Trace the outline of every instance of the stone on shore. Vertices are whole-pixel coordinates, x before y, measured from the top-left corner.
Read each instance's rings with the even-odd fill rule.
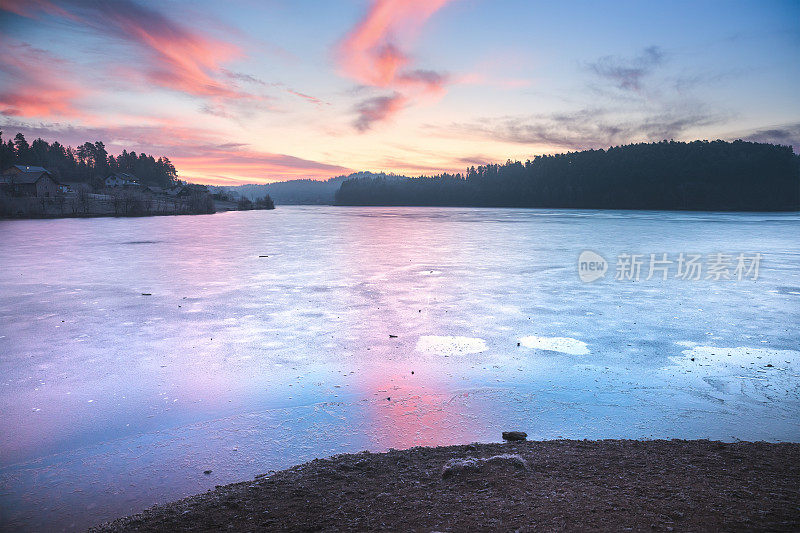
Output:
[[[502,435],[503,440],[510,441],[525,441],[527,438],[527,433],[520,431],[509,431],[507,432],[503,432]]]
[[[462,474],[478,474],[490,467],[506,467],[511,466],[516,471],[528,471],[528,462],[518,454],[501,454],[485,458],[476,458],[472,457],[451,459],[442,467],[442,478],[446,479],[455,475]]]

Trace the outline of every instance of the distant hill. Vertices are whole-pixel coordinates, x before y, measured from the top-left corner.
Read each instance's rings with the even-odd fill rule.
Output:
[[[253,201],[268,194],[277,205],[333,205],[335,198],[335,194],[342,182],[351,179],[380,178],[391,181],[408,179],[407,177],[390,174],[366,172],[358,172],[346,176],[342,175],[325,180],[297,179],[265,184],[248,184],[237,186],[210,186],[211,192],[224,192],[234,197],[245,197]]]
[[[344,180],[335,196],[338,205],[403,205],[568,208],[605,209],[778,211],[800,210],[800,156],[794,154],[791,147],[741,141],[712,141],[642,143],[596,150],[541,156],[525,162],[511,162],[470,168],[463,174],[446,174],[402,180],[389,180],[376,176],[355,177]]]

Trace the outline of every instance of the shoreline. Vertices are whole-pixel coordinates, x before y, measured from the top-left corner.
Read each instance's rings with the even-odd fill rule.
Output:
[[[88,219],[99,218],[145,218],[175,216],[196,216],[211,215],[219,213],[230,212],[228,211],[216,211],[212,213],[163,213],[141,214],[81,214],[47,215],[23,217],[8,217],[0,216],[0,221],[42,220],[71,219],[80,219],[84,218]]]
[[[49,215],[27,216],[22,217],[16,216],[0,216],[0,221],[39,220],[71,219],[92,218],[145,218],[158,217],[181,216],[201,216],[232,212],[245,211],[268,211],[275,210],[275,207],[270,209],[248,209],[244,210],[236,209],[220,209],[207,213],[202,212],[194,213],[168,213],[164,212],[144,214],[125,214],[103,213],[71,214],[57,214]]]
[[[555,440],[463,445],[338,455],[301,464],[286,470],[259,475],[252,480],[217,487],[211,491],[161,505],[90,529],[97,532],[154,531],[416,530],[421,531],[530,530],[607,530],[666,531],[757,530],[790,531],[800,529],[800,443],[725,442],[702,440],[611,440],[591,441]]]
[[[517,209],[535,211],[539,210],[546,211],[579,211],[667,213],[724,215],[737,214],[755,215],[800,214],[800,210],[744,211],[711,210],[645,209],[610,209],[604,208],[540,207],[498,206],[464,205],[432,205],[376,204],[303,204],[279,204],[283,207],[340,207],[373,208],[379,207],[396,208],[409,207],[445,209]],[[0,221],[45,220],[91,218],[143,218],[177,216],[188,216],[211,215],[223,213],[243,211],[271,211],[277,208],[265,209],[238,209],[226,208],[207,213],[161,213],[139,214],[92,213],[80,214],[60,214],[29,216],[0,216]]]

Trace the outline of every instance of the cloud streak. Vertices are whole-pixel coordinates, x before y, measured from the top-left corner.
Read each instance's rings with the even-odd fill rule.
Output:
[[[358,115],[354,123],[355,128],[360,132],[364,132],[370,129],[375,122],[381,122],[386,120],[400,110],[404,105],[407,99],[399,93],[394,93],[393,95],[376,97],[370,98],[360,102],[356,108]]]
[[[341,42],[338,49],[340,64],[345,73],[361,83],[378,87],[388,87],[397,81],[398,73],[410,63],[410,58],[401,50],[396,41],[401,35],[410,39],[429,18],[451,0],[374,0],[366,15]]]
[[[231,76],[223,67],[225,63],[243,56],[241,50],[232,44],[186,27],[162,13],[129,0],[120,0],[113,2],[97,2],[89,0],[68,0],[57,2],[45,0],[36,0],[22,4],[6,0],[0,0],[0,9],[33,19],[47,16],[69,20],[73,24],[87,28],[98,34],[130,45],[138,52],[141,62],[136,71],[144,76],[146,83],[196,96],[218,99],[259,99],[254,95],[239,89],[235,82],[237,76],[241,79],[244,75]]]
[[[785,145],[792,146],[795,153],[800,153],[800,122],[778,126],[759,129],[743,137],[743,140],[766,143]]]
[[[376,122],[386,121],[415,99],[427,95],[442,95],[449,80],[448,74],[435,71],[410,68],[413,62],[411,58],[399,43],[403,39],[406,44],[413,39],[427,20],[451,0],[374,0],[365,16],[344,38],[337,47],[337,58],[343,73],[360,83],[367,86],[393,90],[393,95],[368,98],[354,107],[357,115],[353,125],[360,132],[368,131]]]
[[[641,92],[643,81],[655,68],[664,62],[664,53],[657,45],[646,48],[640,55],[630,59],[620,58],[612,56],[606,56],[589,65],[589,69],[599,76],[611,82],[619,89],[626,91]]]
[[[294,95],[316,105],[322,105],[326,103],[319,98],[310,95],[288,88],[285,90],[290,94]]]
[[[0,36],[0,48],[4,49],[0,57],[0,73],[2,77],[0,84],[0,114],[8,116],[45,116],[84,117],[85,113],[79,109],[78,102],[90,92],[77,82],[69,69],[69,64],[45,51],[15,40]]]
[[[570,150],[596,149],[633,142],[654,141],[679,138],[692,128],[719,124],[727,121],[730,116],[706,112],[701,109],[661,111],[638,117],[619,116],[603,109],[584,109],[573,113],[558,113],[546,115],[485,119],[478,122],[454,124],[450,130],[460,133],[470,133],[489,139],[521,144],[528,144]]]

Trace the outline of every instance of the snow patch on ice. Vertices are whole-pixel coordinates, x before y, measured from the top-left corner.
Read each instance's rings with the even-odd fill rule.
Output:
[[[586,355],[590,353],[588,346],[585,342],[569,337],[549,337],[528,336],[520,338],[520,344],[525,347],[529,348],[559,352],[571,355]]]
[[[682,357],[670,357],[677,365],[694,367],[715,366],[739,366],[747,368],[770,368],[781,369],[796,367],[800,364],[800,351],[763,348],[755,348],[742,346],[738,347],[721,347],[697,345],[682,351]]]
[[[434,355],[442,355],[447,356],[452,355],[477,353],[485,351],[488,349],[484,340],[479,338],[475,338],[455,336],[423,336],[419,338],[416,347],[417,351]]]

